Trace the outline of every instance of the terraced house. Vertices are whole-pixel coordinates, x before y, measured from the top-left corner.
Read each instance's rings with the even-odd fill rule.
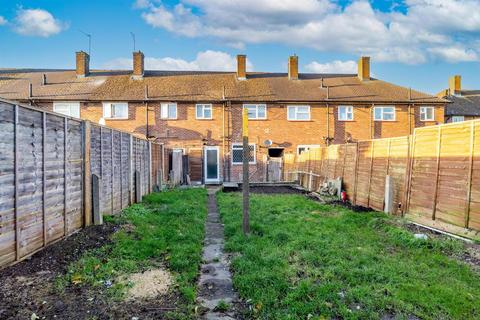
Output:
[[[288,58],[288,73],[246,72],[246,55],[237,56],[237,72],[165,71],[144,71],[144,55],[140,52],[133,52],[133,71],[89,70],[89,55],[84,52],[76,52],[76,70],[29,70],[17,69],[0,71],[0,97],[18,101],[125,130],[164,143],[169,150],[181,150],[188,158],[190,180],[208,183],[241,180],[242,148],[241,144],[242,108],[248,108],[250,140],[250,171],[253,181],[278,180],[285,155],[299,153],[313,146],[369,139],[408,135],[416,127],[443,123],[446,100],[373,78],[370,74],[370,60],[367,56],[359,59],[358,74],[299,74],[297,55]]]

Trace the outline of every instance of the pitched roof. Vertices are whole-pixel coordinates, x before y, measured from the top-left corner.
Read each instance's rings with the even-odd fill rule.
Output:
[[[449,116],[461,115],[466,116],[480,116],[480,90],[463,90],[457,95],[449,95],[443,97],[451,102],[446,106],[445,114]]]
[[[361,82],[354,74],[300,74],[299,80],[289,80],[287,73],[249,73],[246,81],[238,81],[234,72],[166,71],[146,71],[143,80],[132,80],[130,71],[92,71],[88,77],[77,78],[74,70],[0,69],[0,97],[13,100],[29,100],[29,84],[32,83],[32,98],[39,100],[71,100],[94,101],[117,100],[140,101],[145,99],[145,86],[148,86],[148,98],[153,100],[192,101],[222,101],[225,93],[225,99],[236,101],[325,101],[327,98],[332,101],[377,102],[446,103],[443,99],[413,90],[409,94],[409,89],[376,79]],[[47,84],[42,86],[42,75],[46,74]]]

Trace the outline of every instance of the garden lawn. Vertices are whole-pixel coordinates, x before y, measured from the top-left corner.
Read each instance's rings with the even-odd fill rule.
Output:
[[[355,213],[342,207],[319,204],[300,195],[252,195],[250,211],[251,217],[251,236],[245,237],[242,233],[241,223],[242,217],[241,196],[236,193],[218,193],[218,200],[221,216],[225,226],[226,250],[233,253],[234,285],[241,297],[252,305],[251,317],[266,319],[322,319],[337,318],[360,319],[480,319],[480,274],[469,266],[451,257],[462,253],[463,244],[457,240],[440,239],[418,240],[402,226],[402,222],[380,213]]]
[[[108,292],[113,300],[123,299],[127,288],[125,284],[117,280],[121,276],[154,268],[163,267],[173,274],[175,281],[175,287],[185,304],[186,308],[193,306],[196,293],[196,280],[198,275],[204,236],[204,227],[207,211],[206,198],[206,189],[184,189],[151,194],[145,197],[142,203],[126,208],[120,216],[105,217],[106,223],[120,224],[120,230],[113,235],[112,243],[101,248],[86,253],[81,259],[70,266],[67,275],[58,281],[59,287],[71,284],[97,286],[103,286],[107,283],[113,283]]]

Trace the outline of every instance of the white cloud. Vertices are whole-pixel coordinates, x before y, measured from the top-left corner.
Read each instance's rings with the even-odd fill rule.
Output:
[[[149,7],[151,4],[149,0],[136,0],[134,4],[134,8],[140,9],[144,9]]]
[[[180,3],[172,7],[150,2],[141,14],[145,22],[155,28],[161,28],[180,35],[190,37],[212,37],[220,39],[227,45],[242,49],[246,44],[269,43],[278,43],[294,46],[310,47],[322,51],[335,51],[359,55],[366,54],[371,55],[374,59],[384,61],[398,61],[410,64],[423,63],[433,58],[454,61],[477,60],[480,54],[479,49],[471,44],[480,36],[480,0],[405,0],[407,11],[400,11],[394,6],[387,12],[379,12],[366,0],[355,0],[342,7],[334,0],[250,0],[236,1],[214,0],[180,0]],[[447,54],[435,48],[453,46],[460,52]]]
[[[308,72],[318,73],[349,74],[353,74],[357,73],[357,62],[350,60],[344,61],[336,60],[331,62],[325,63],[321,63],[314,61],[306,65],[305,68]]]
[[[0,26],[7,24],[7,20],[2,16],[0,16]]]
[[[183,59],[168,57],[161,58],[147,57],[145,59],[145,68],[148,70],[165,70],[188,71],[232,71],[236,70],[236,58],[224,52],[208,50],[197,53],[196,59],[189,61]],[[103,68],[110,69],[132,69],[132,59],[126,58],[118,58],[104,64]],[[252,72],[253,68],[251,63],[247,62],[247,69]]]
[[[67,28],[67,25],[59,20],[55,19],[53,15],[49,12],[45,10],[41,9],[20,9],[17,13],[15,20],[15,31],[20,34],[29,36],[33,36],[48,37],[59,33],[63,30]]]
[[[466,49],[461,47],[457,47],[438,47],[429,49],[429,51],[444,60],[451,62],[458,62],[462,61],[466,62],[471,61],[478,61],[479,57],[478,53],[471,49]]]

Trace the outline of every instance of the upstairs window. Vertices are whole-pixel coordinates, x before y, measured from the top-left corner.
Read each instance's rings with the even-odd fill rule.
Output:
[[[420,120],[423,121],[434,121],[434,108],[432,107],[421,107],[420,110]]]
[[[109,102],[107,103],[103,103],[103,117],[107,119],[128,119],[128,103],[120,102]]]
[[[343,121],[352,121],[353,119],[353,106],[339,106],[338,109],[338,120]]]
[[[242,106],[248,110],[248,119],[254,120],[265,119],[266,119],[266,105],[264,104],[245,104]]]
[[[395,121],[395,107],[391,106],[385,106],[383,107],[374,107],[374,120],[377,121]]]
[[[196,119],[212,119],[212,104],[197,104],[196,107]]]
[[[453,116],[452,118],[452,122],[454,123],[459,122],[463,122],[464,120],[464,116]]]
[[[54,102],[53,107],[53,111],[67,116],[75,117],[80,118],[80,103],[78,102]]]
[[[161,119],[177,119],[177,104],[175,103],[161,103]]]
[[[287,109],[287,119],[291,121],[306,121],[310,120],[310,106],[288,106]]]
[[[233,144],[232,147],[232,164],[243,164],[243,144]],[[255,164],[256,162],[256,145],[254,144],[249,144],[249,164]]]

